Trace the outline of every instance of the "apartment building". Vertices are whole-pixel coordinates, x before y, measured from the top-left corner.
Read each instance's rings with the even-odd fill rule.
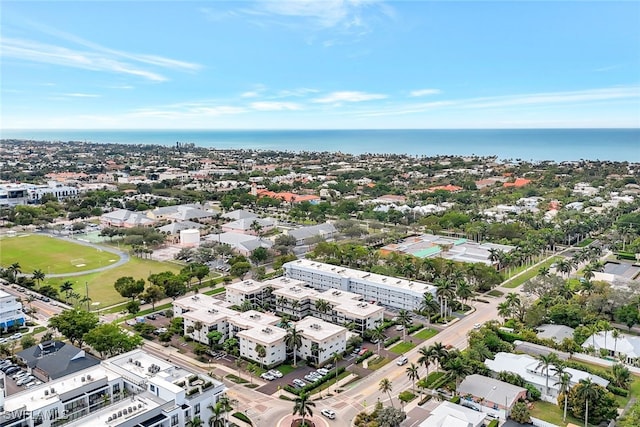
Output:
[[[347,328],[327,322],[313,316],[309,316],[296,323],[296,328],[300,333],[302,337],[302,344],[298,352],[298,356],[304,359],[310,360],[313,365],[318,366],[328,362],[334,353],[341,353],[345,351],[347,339]]]
[[[285,339],[287,335],[287,331],[277,326],[267,326],[263,327],[256,327],[238,332],[237,336],[239,340],[240,348],[240,355],[258,362],[267,367],[275,366],[285,361],[287,357]],[[260,357],[260,347],[264,348],[264,357]]]
[[[246,299],[253,304],[263,305],[270,297],[270,290],[268,286],[261,282],[257,282],[250,279],[248,280],[244,280],[240,282],[232,283],[226,286],[226,301],[234,305],[241,306]]]
[[[205,421],[212,415],[207,406],[215,405],[226,393],[224,384],[206,375],[193,372],[187,369],[151,355],[141,350],[136,350],[103,361],[97,365],[6,397],[4,388],[0,390],[2,427],[58,427],[62,426],[77,427],[172,427],[183,426],[195,416]]]
[[[0,290],[0,328],[5,331],[11,326],[24,324],[25,320],[24,312],[22,310],[22,305],[16,297],[4,291]]]
[[[364,300],[368,302],[399,309],[415,310],[419,307],[427,291],[435,296],[436,287],[426,283],[391,277],[305,259],[300,259],[283,265],[287,278],[299,280],[318,290],[328,290],[333,289],[360,294]]]

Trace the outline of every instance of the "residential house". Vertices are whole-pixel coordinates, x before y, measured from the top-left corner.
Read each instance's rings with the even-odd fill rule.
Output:
[[[34,376],[44,382],[63,377],[96,365],[100,365],[100,360],[81,349],[61,341],[44,341],[44,342],[28,348],[16,353],[16,357],[27,367],[27,371]]]
[[[509,412],[517,401],[526,399],[527,393],[527,389],[520,387],[492,378],[476,374],[468,376],[462,381],[457,389],[458,394],[461,398],[461,405],[478,410],[482,412],[490,413],[505,420]]]
[[[600,355],[603,351],[608,356],[622,360],[629,365],[640,367],[640,337],[633,335],[618,332],[619,336],[615,339],[613,335],[613,330],[609,331],[601,331],[589,337],[582,345],[584,349],[591,347]]]
[[[435,409],[430,412],[430,416],[417,426],[419,427],[479,427],[483,426],[487,414],[447,401],[443,401]]]

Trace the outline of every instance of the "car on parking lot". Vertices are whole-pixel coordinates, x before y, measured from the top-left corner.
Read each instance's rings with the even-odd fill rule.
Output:
[[[155,320],[157,319],[157,315],[155,314],[150,314],[146,316],[147,318],[147,319],[151,320]]]
[[[275,369],[271,369],[273,370],[269,370],[268,373],[277,378],[282,378],[283,376],[283,374],[279,371]]]
[[[321,412],[322,415],[332,420],[336,418],[336,412],[330,409],[323,409]]]
[[[17,366],[12,366],[5,371],[4,370],[5,374],[9,375],[14,373],[20,370],[21,369]]]
[[[167,332],[168,331],[167,328],[162,327],[157,329],[152,332],[156,335],[162,334]]]
[[[366,348],[362,348],[358,353],[358,355],[363,355],[369,350]]]
[[[261,374],[260,377],[266,380],[271,381],[276,379],[277,378],[268,372],[265,372]]]
[[[17,332],[19,333],[15,333],[9,337],[10,340],[14,340],[21,339],[23,335],[22,334],[22,333]]]
[[[396,325],[395,329],[396,331],[400,331],[404,330],[404,326],[400,324],[398,325]]]
[[[333,363],[329,363],[324,366],[324,369],[329,370],[333,369],[334,367]]]
[[[297,379],[293,379],[292,383],[296,386],[301,388],[307,385],[303,380],[296,378]]]
[[[17,380],[23,377],[30,375],[28,372],[24,371],[20,371],[20,372],[14,374],[12,377],[15,380]]]
[[[4,338],[0,338],[0,344],[3,344],[8,342],[8,339]]]
[[[16,385],[19,386],[25,385],[35,380],[35,377],[31,375],[29,375],[27,376],[22,378],[16,381]]]
[[[329,372],[329,370],[325,368],[321,368],[317,370],[317,372],[324,376],[325,374],[326,376]]]

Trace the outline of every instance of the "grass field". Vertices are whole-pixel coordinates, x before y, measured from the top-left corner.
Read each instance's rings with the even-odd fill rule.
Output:
[[[436,335],[437,335],[438,331],[434,329],[428,328],[422,330],[415,334],[413,336],[420,339],[427,340]]]
[[[508,288],[515,288],[521,285],[525,282],[532,278],[537,276],[540,268],[545,267],[550,267],[554,263],[562,259],[563,258],[559,256],[555,256],[542,263],[530,269],[524,273],[519,276],[512,279],[507,280],[503,286],[503,287]]]
[[[171,263],[166,263],[136,258],[132,257],[129,262],[121,266],[103,272],[93,273],[85,275],[65,278],[58,278],[46,279],[44,283],[49,283],[57,287],[67,279],[74,284],[74,291],[83,296],[85,295],[85,283],[87,283],[89,290],[89,295],[93,302],[100,302],[100,306],[95,307],[101,309],[126,300],[115,291],[113,285],[118,278],[128,276],[138,279],[142,278],[146,280],[149,275],[166,271],[171,271],[177,274],[180,269],[178,265]]]
[[[19,263],[23,273],[28,274],[39,268],[46,274],[60,274],[83,271],[106,266],[119,260],[119,256],[109,252],[51,237],[38,235],[24,235],[26,236],[7,237],[0,239],[0,265],[5,268],[14,263]]]
[[[409,342],[400,342],[400,343],[390,348],[389,351],[390,351],[397,354],[403,354],[411,349],[416,346],[413,343]]]

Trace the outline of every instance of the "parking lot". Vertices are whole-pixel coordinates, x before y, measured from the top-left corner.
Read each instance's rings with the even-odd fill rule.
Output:
[[[7,359],[0,361],[0,368],[5,374],[5,391],[7,395],[15,394],[37,385],[42,384],[42,381],[33,375],[28,375],[24,367],[20,367],[11,362]]]

